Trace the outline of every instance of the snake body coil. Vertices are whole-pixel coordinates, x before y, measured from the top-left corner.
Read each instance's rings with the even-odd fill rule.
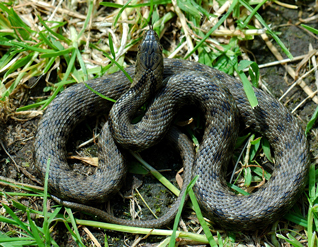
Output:
[[[138,54],[134,81],[132,86],[124,74],[120,72],[87,82],[90,87],[111,98],[118,99],[114,105],[93,93],[82,84],[75,85],[62,92],[49,106],[39,124],[35,142],[35,152],[36,166],[44,178],[48,158],[50,158],[49,189],[61,204],[93,213],[107,221],[123,224],[148,227],[159,227],[169,222],[175,214],[179,203],[179,198],[174,204],[167,214],[157,220],[147,221],[132,221],[118,219],[107,213],[83,204],[96,200],[103,200],[111,193],[118,189],[125,171],[124,158],[117,145],[140,151],[158,142],[166,134],[174,142],[181,153],[186,172],[182,194],[193,175],[200,175],[194,188],[195,193],[201,206],[211,218],[225,228],[244,229],[253,229],[262,227],[276,220],[292,206],[304,186],[308,169],[308,152],[307,141],[301,128],[294,117],[275,99],[258,89],[254,89],[260,105],[252,109],[247,99],[241,82],[213,68],[194,62],[171,59],[162,59],[161,50],[158,38],[154,31],[149,30],[144,37]],[[225,168],[229,162],[236,138],[239,121],[243,122],[245,126],[263,134],[268,138],[274,151],[276,159],[275,169],[269,181],[256,192],[248,196],[238,196],[229,190],[224,179]],[[68,135],[78,123],[89,116],[110,110],[110,119],[103,128],[99,140],[99,166],[94,174],[90,176],[79,175],[70,169],[66,160],[66,144]],[[205,115],[206,125],[199,151],[194,155],[190,141],[175,129],[170,127],[173,117],[181,106],[190,103],[197,105]],[[134,125],[130,123],[134,113],[149,97],[153,97],[146,113],[140,122]],[[127,72],[132,76],[135,67],[127,67]]]

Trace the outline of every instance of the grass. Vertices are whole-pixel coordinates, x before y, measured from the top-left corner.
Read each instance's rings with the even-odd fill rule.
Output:
[[[258,86],[259,78],[259,69],[255,62],[242,59],[243,55],[240,46],[240,41],[251,40],[257,35],[269,34],[288,57],[293,58],[285,46],[257,12],[268,1],[218,0],[220,6],[227,6],[218,16],[202,1],[185,0],[181,1],[155,0],[140,4],[134,0],[130,0],[123,5],[106,2],[101,3],[104,9],[100,6],[94,6],[93,1],[88,1],[84,16],[72,10],[68,12],[76,21],[62,21],[57,18],[69,6],[51,7],[43,2],[38,2],[46,11],[36,11],[28,21],[31,25],[24,23],[28,15],[23,15],[21,8],[8,1],[0,3],[0,46],[2,54],[0,61],[0,112],[4,111],[8,117],[17,111],[26,112],[31,109],[43,110],[58,94],[71,84],[78,83],[109,73],[124,69],[127,61],[134,61],[126,51],[136,51],[136,45],[140,39],[141,30],[150,24],[170,47],[163,50],[165,55],[188,59],[195,59],[204,64],[214,67],[231,75],[237,74],[241,79],[252,107],[257,107],[257,100],[251,88],[250,80],[253,86]],[[43,192],[28,186],[2,181],[13,188],[13,191],[0,192],[8,202],[2,204],[6,213],[0,219],[14,230],[0,233],[0,244],[4,246],[36,245],[40,246],[51,245],[58,246],[52,235],[58,222],[62,222],[75,243],[80,246],[86,246],[78,229],[78,225],[137,234],[166,236],[160,246],[174,246],[176,240],[185,239],[202,243],[208,243],[212,246],[227,246],[240,241],[240,235],[211,231],[212,227],[206,223],[200,211],[190,186],[188,190],[193,207],[205,234],[177,231],[181,207],[172,230],[152,230],[78,219],[74,216],[70,209],[66,209],[66,215],[61,215],[61,207],[56,207],[52,212],[48,212],[46,206],[48,197],[46,184]],[[317,246],[316,228],[318,224],[317,211],[317,182],[315,165],[311,165],[309,181],[305,194],[308,200],[302,209],[297,205],[285,217],[288,221],[288,229],[278,229],[276,224],[266,236],[271,239],[270,243],[277,246],[282,242],[287,242],[294,246],[303,246],[304,242],[310,246]],[[263,179],[268,180],[270,175],[259,165],[259,155],[262,151],[267,158],[271,160],[269,145],[264,138],[251,134],[238,139],[238,147],[247,142],[247,152],[243,157],[245,166],[240,171],[240,176],[236,176],[236,181],[243,181],[246,187],[256,182],[261,183]],[[11,104],[13,100],[30,78],[45,79],[47,86],[43,88],[45,96],[36,100],[31,104]],[[26,206],[11,198],[17,198],[22,195],[28,197],[43,197],[43,211],[38,211]],[[180,34],[180,42],[165,36],[172,22],[174,26],[168,32]],[[246,194],[245,190],[233,183],[231,187],[240,192]],[[306,132],[310,135],[310,128],[314,125],[315,119],[309,122]],[[166,186],[177,194],[178,190],[166,182]],[[56,83],[50,83],[53,72],[56,73]],[[156,170],[151,171],[162,180],[162,176]],[[30,214],[36,214],[41,220],[34,220]],[[262,28],[257,28],[255,19],[261,24]],[[22,220],[21,213],[26,213],[26,219]],[[98,18],[97,11],[106,18]],[[103,32],[95,34],[99,27]],[[248,71],[250,82],[244,72]],[[308,28],[315,34],[316,29]],[[104,13],[106,6],[110,12]],[[23,192],[16,192],[19,188]],[[318,115],[316,110],[314,117]]]

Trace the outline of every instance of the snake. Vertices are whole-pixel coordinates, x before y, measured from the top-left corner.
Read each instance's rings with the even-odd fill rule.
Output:
[[[155,30],[149,29],[144,35],[138,49],[136,64],[124,69],[133,79],[132,83],[122,71],[87,81],[87,85],[99,93],[117,101],[114,103],[101,97],[81,83],[70,86],[58,95],[48,106],[39,122],[34,144],[35,152],[35,166],[44,181],[49,158],[48,190],[59,204],[78,210],[91,213],[108,222],[133,226],[155,228],[169,224],[176,214],[181,200],[191,179],[199,175],[193,189],[204,215],[224,229],[245,230],[253,230],[263,228],[279,219],[292,207],[302,192],[307,180],[309,161],[308,144],[303,130],[295,117],[276,99],[258,88],[253,88],[259,104],[253,108],[250,104],[241,81],[214,68],[193,61],[163,58],[161,45]],[[184,181],[180,194],[166,214],[154,220],[132,220],[118,218],[107,212],[94,207],[92,203],[105,201],[120,189],[127,172],[125,153],[126,149],[140,152],[161,141],[166,139],[173,144],[180,153],[184,169]],[[270,179],[255,192],[245,196],[239,195],[229,188],[225,179],[228,165],[231,161],[238,133],[239,126],[261,134],[267,138],[274,153],[275,163]],[[93,175],[84,175],[76,172],[68,165],[66,148],[69,135],[80,122],[98,114],[108,114],[108,119],[102,128],[98,141],[98,166]],[[188,137],[175,127],[173,121],[180,108],[194,104],[202,113],[205,119],[203,136],[197,152]],[[136,113],[147,101],[147,109],[139,122],[131,123]]]

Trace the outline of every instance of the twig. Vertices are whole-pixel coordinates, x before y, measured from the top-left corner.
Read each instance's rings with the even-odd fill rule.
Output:
[[[304,55],[303,55],[292,58],[294,59],[289,59],[289,58],[278,61],[271,62],[264,64],[262,64],[257,67],[262,68],[273,66],[275,66],[281,64],[285,64],[285,63],[297,61],[302,59],[308,56],[308,54]],[[246,72],[250,69],[248,68],[247,68],[242,71]],[[312,54],[314,55],[318,55],[318,52],[314,53],[316,54]]]
[[[128,23],[123,22],[122,25],[123,30],[122,31],[121,44],[116,55],[116,60],[118,60],[118,58],[124,54],[124,51],[127,43],[129,28]],[[124,22],[125,21],[128,19],[127,16],[127,9],[126,9],[122,12],[121,17],[121,18]],[[123,1],[121,0],[117,1],[121,4],[123,4]]]
[[[275,56],[277,60],[283,60],[283,58],[279,52],[278,52],[277,48],[273,46],[272,42],[271,42],[266,34],[262,34],[261,36],[265,42],[268,47],[274,55]],[[313,91],[309,88],[303,80],[299,80],[299,85],[304,91],[307,95],[313,95]],[[294,79],[296,79],[296,75],[294,70],[290,66],[286,65],[285,68],[290,76]],[[255,19],[255,25],[257,28],[261,28],[261,25],[257,19]],[[318,98],[317,96],[313,96],[312,100],[317,104],[318,104]]]
[[[318,90],[316,90],[312,95],[308,95],[305,99],[294,108],[291,113],[293,113],[301,106],[309,99],[312,98],[316,93],[317,95]]]
[[[293,9],[298,9],[298,6],[289,4],[283,3],[277,0],[274,0],[272,1],[278,5],[282,6],[286,8]]]
[[[101,247],[101,245],[95,237],[91,232],[86,226],[82,226],[83,229],[87,234],[92,241],[97,247]]]
[[[175,50],[170,54],[168,58],[174,58],[180,50],[182,50],[186,44],[186,42],[183,43]]]
[[[5,181],[9,183],[10,183],[14,184],[12,185],[11,185],[3,182],[0,182],[0,184],[6,186],[10,186],[14,188],[16,187],[14,186],[13,185],[17,185],[26,187],[39,190],[42,191],[44,190],[44,188],[39,186],[32,185],[18,182],[16,180],[1,176],[0,175],[0,180]]]
[[[318,90],[318,74],[317,67],[316,56],[317,54],[315,53],[311,58],[312,63],[315,69],[315,79],[316,87]],[[309,46],[309,50],[313,50],[312,44],[310,42]]]
[[[194,48],[191,38],[189,34],[188,27],[186,21],[186,19],[184,15],[178,6],[176,0],[172,0],[172,3],[174,7],[175,11],[177,15],[180,19],[182,27],[184,31],[187,42],[188,48],[188,52],[193,50]],[[196,56],[195,57],[196,62],[198,60],[196,55],[193,54],[192,56]]]
[[[316,66],[310,70],[303,75],[289,87],[285,93],[279,98],[279,101],[281,101],[295,86],[299,84],[300,81],[312,72],[318,67]]]

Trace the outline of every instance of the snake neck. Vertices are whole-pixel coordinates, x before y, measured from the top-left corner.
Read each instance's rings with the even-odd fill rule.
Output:
[[[159,41],[159,37],[154,30],[150,29],[146,33],[139,47],[136,60],[136,64],[134,80],[128,92],[118,99],[111,109],[109,117],[110,127],[113,137],[118,144],[125,148],[139,151],[148,147],[150,145],[135,141],[137,140],[142,140],[144,131],[147,127],[147,123],[132,124],[132,120],[139,108],[160,88],[164,85],[163,80],[163,63],[162,48]]]
[[[142,132],[143,118],[136,124],[132,124],[132,121],[136,115],[138,110],[151,98],[152,98],[156,91],[161,88],[164,84],[162,81],[162,73],[159,75],[155,74],[155,72],[151,70],[147,70],[140,75],[136,74],[133,82],[131,87],[126,94],[119,98],[113,106],[111,110],[109,115],[110,129],[115,140],[119,144],[124,148],[139,151],[145,149],[139,144],[131,140],[136,139],[136,133]],[[126,142],[130,139],[129,143]]]

